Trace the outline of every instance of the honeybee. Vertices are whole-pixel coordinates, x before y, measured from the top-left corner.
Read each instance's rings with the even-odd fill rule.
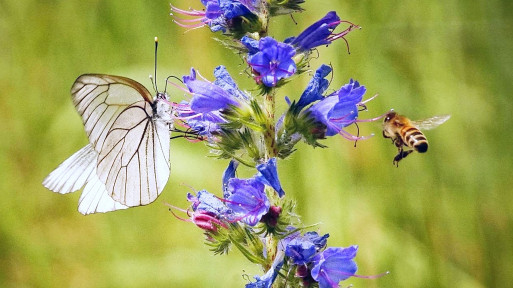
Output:
[[[383,134],[384,138],[390,138],[392,142],[398,149],[398,154],[394,157],[393,164],[397,167],[399,161],[406,157],[411,153],[415,151],[421,153],[425,153],[428,149],[428,142],[424,134],[419,130],[427,130],[432,129],[446,122],[450,117],[450,115],[441,115],[428,118],[421,120],[413,121],[404,116],[400,115],[393,111],[391,111],[385,115],[383,126]],[[412,148],[404,151],[405,146],[406,147]]]

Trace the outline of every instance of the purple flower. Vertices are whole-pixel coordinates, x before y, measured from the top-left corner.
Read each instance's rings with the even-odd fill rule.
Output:
[[[206,7],[205,12],[205,18],[207,18],[203,21],[206,22],[212,21],[219,18],[223,15],[223,11],[221,9],[220,4],[218,0],[201,0],[202,4]]]
[[[301,236],[296,233],[293,238],[289,238],[282,243],[285,247],[286,256],[290,257],[293,261],[294,264],[299,265],[308,264],[313,258],[316,253],[321,249],[325,247],[329,233],[322,236],[319,236],[317,232],[308,232]]]
[[[202,229],[213,232],[217,232],[218,227],[222,227],[226,228],[228,227],[224,220],[230,220],[232,214],[228,207],[218,198],[205,190],[197,192],[197,196],[187,193],[187,199],[192,203],[191,207],[193,211],[190,221]]]
[[[326,131],[325,136],[331,136],[342,133],[342,129],[356,122],[356,118],[358,117],[358,110],[357,106],[361,101],[366,89],[364,86],[360,86],[358,82],[351,79],[349,83],[344,86],[333,94],[326,97],[313,105],[306,110],[310,117],[314,118],[318,122],[326,126]]]
[[[329,86],[329,82],[326,78],[332,70],[330,66],[323,64],[316,71],[314,75],[310,81],[307,87],[300,97],[300,98],[296,105],[298,110],[302,110],[306,106],[316,101],[323,99],[323,94]]]
[[[227,108],[231,106],[239,106],[239,102],[237,101],[233,92],[234,87],[227,85],[226,82],[232,79],[225,79],[230,75],[227,73],[220,73],[218,80],[224,85],[219,86],[214,83],[196,79],[196,71],[192,67],[190,75],[183,77],[184,82],[187,87],[193,96],[190,102],[190,108],[197,113],[206,113]],[[223,70],[224,67],[220,68]]]
[[[325,247],[327,243],[327,239],[329,236],[329,234],[325,234],[322,236],[320,236],[317,232],[311,231],[310,232],[306,232],[304,235],[305,238],[313,242],[316,247],[316,248],[318,251],[324,247]]]
[[[254,71],[258,74],[257,78],[257,82],[263,82],[264,85],[268,87],[273,87],[277,85],[278,81],[292,76],[296,71],[296,65],[292,58],[295,54],[295,51],[293,47],[287,44],[279,42],[270,37],[265,37],[261,39],[260,38],[258,52],[248,55],[248,63]]]
[[[203,136],[207,136],[209,140],[214,141],[213,137],[221,132],[220,124],[227,123],[227,121],[221,113],[223,109],[228,109],[235,106],[240,107],[241,103],[248,101],[249,97],[243,92],[238,87],[224,66],[215,67],[214,74],[216,79],[213,83],[206,81],[197,79],[197,74],[194,68],[191,68],[190,74],[183,76],[184,83],[192,95],[190,103],[185,102],[178,104],[175,110],[178,115],[177,118],[183,120],[189,127],[192,130],[199,135]]]
[[[278,244],[278,249],[282,251],[285,251],[288,244],[293,240],[298,237],[301,237],[301,234],[300,229],[297,228],[289,225],[290,226],[287,226],[284,233],[286,236],[281,239]]]
[[[270,209],[270,202],[264,190],[265,187],[263,183],[254,178],[245,179],[231,178],[228,182],[226,193],[227,196],[226,201],[227,205],[235,214],[240,215],[242,221],[251,226],[256,225],[260,220]]]
[[[281,186],[278,176],[277,169],[276,158],[272,158],[266,163],[260,164],[255,167],[259,172],[256,176],[257,179],[263,183],[273,188],[277,192],[280,197],[284,197],[285,193]]]
[[[356,273],[357,269],[356,263],[353,259],[356,255],[359,246],[354,245],[346,248],[330,247],[314,256],[312,263],[313,265],[311,272],[312,278],[318,282],[320,288],[325,288],[338,287],[339,282],[352,276]]]
[[[322,18],[310,26],[297,36],[286,39],[285,42],[297,48],[299,52],[308,51],[318,46],[331,44],[334,40],[342,38],[347,42],[344,37],[346,35],[355,28],[359,28],[360,27],[348,21],[341,21],[335,11],[330,11]],[[348,23],[350,26],[345,30],[339,33],[332,33],[337,27],[342,22]]]
[[[247,36],[243,36],[241,40],[241,42],[248,50],[249,57],[259,52],[259,41]]]
[[[212,32],[222,31],[225,32],[240,29],[241,21],[233,21],[234,18],[240,17],[247,21],[258,19],[256,13],[259,8],[255,0],[200,0],[205,7],[205,10],[186,10],[180,9],[171,5],[171,10],[174,17],[173,21],[180,26],[193,29],[208,25]],[[177,18],[174,14],[188,17],[192,17],[189,19]]]
[[[200,211],[207,212],[217,217],[223,217],[226,215],[232,214],[228,207],[224,204],[222,200],[221,200],[213,194],[205,190],[197,191],[197,196],[195,196],[190,193],[187,194],[188,201],[192,203],[191,207],[193,211]]]
[[[316,248],[314,243],[308,239],[303,237],[297,237],[289,242],[286,248],[285,253],[287,257],[290,257],[295,265],[303,265],[309,263],[314,256],[316,252]]]
[[[256,276],[255,275],[256,282],[250,283],[245,285],[245,288],[271,288],[273,283],[277,277],[278,273],[282,266],[284,262],[284,256],[285,256],[283,251],[278,251],[273,262],[271,267],[262,277]]]
[[[237,168],[239,164],[239,162],[235,160],[231,160],[226,170],[224,171],[222,181],[223,194],[224,198],[228,198],[229,196],[227,193],[228,181],[233,178],[235,178],[235,173]]]
[[[221,9],[224,15],[228,19],[232,19],[236,17],[250,15],[255,11],[255,5],[254,0],[219,0]]]
[[[214,69],[214,75],[216,79],[213,84],[224,90],[229,94],[233,95],[236,98],[240,100],[247,100],[249,99],[248,95],[247,95],[240,90],[235,82],[231,76],[228,72],[225,66],[221,65]]]
[[[178,115],[178,119],[183,119],[184,122],[193,133],[202,136],[207,136],[210,140],[212,137],[220,132],[220,124],[228,122],[221,115],[220,111],[215,111],[204,113],[197,113],[189,109],[180,110],[180,109],[175,110]],[[182,105],[189,105],[186,103],[182,103]]]

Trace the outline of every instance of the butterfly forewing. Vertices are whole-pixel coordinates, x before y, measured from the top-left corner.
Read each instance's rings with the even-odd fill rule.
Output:
[[[97,171],[100,180],[104,183],[109,194],[114,200],[131,207],[149,204],[155,200],[162,191],[168,179],[170,171],[169,156],[169,127],[166,123],[153,120],[153,110],[151,105],[144,101],[139,101],[126,108],[115,120],[107,133],[99,153]]]
[[[87,135],[95,150],[99,152],[106,136],[115,119],[129,106],[134,103],[143,100],[152,103],[152,97],[146,88],[137,82],[128,78],[118,76],[95,74],[86,74],[79,77],[73,85],[71,90],[73,102],[82,118]]]

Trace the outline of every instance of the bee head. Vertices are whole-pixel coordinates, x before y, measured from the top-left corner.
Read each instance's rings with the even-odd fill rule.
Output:
[[[388,113],[387,113],[384,118],[384,123],[386,123],[390,122],[390,120],[394,118],[397,114],[396,112],[392,111]]]

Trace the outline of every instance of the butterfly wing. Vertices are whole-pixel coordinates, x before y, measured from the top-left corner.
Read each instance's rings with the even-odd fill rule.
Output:
[[[162,191],[169,177],[169,126],[165,123],[154,119],[151,95],[144,86],[128,78],[116,76],[91,74],[79,76],[72,88],[73,101],[84,122],[85,129],[90,141],[95,149],[99,154],[97,161],[97,174],[100,181],[104,184],[109,195],[116,201],[130,207],[149,204],[155,200]]]
[[[143,85],[131,79],[125,77],[99,74],[84,74],[77,78],[72,87],[71,92],[73,102],[78,112],[82,118],[86,133],[95,150],[99,152],[104,142],[106,135],[117,117],[129,106],[139,101],[144,100],[150,103],[153,101],[150,93]]]
[[[420,120],[412,121],[411,122],[414,126],[421,130],[429,130],[437,127],[447,121],[451,116],[449,115],[438,115],[432,117]]]
[[[100,180],[96,174],[96,168],[95,168],[83,190],[79,202],[78,211],[84,215],[100,212],[104,213],[129,208],[129,207],[118,202],[111,198],[107,192],[104,184]],[[96,165],[96,158],[92,165],[94,168]]]
[[[113,200],[108,194],[103,183],[101,183],[96,174],[96,164],[98,153],[92,147],[90,143],[84,147],[75,153],[61,164],[45,178],[42,185],[51,190],[63,194],[76,191],[85,186],[79,201],[79,212],[85,215],[98,212],[107,212],[129,208]]]
[[[155,200],[162,191],[168,179],[170,171],[169,156],[169,125],[162,121],[154,120],[152,107],[147,101],[139,101],[124,109],[115,120],[106,135],[98,157],[97,173],[100,179],[104,183],[109,194],[114,200],[131,207],[149,204]]]
[[[88,144],[68,158],[62,163],[44,179],[43,184],[45,187],[52,191],[64,194],[76,191],[82,188],[89,178],[95,168],[95,165],[97,153],[92,148],[90,144]]]

